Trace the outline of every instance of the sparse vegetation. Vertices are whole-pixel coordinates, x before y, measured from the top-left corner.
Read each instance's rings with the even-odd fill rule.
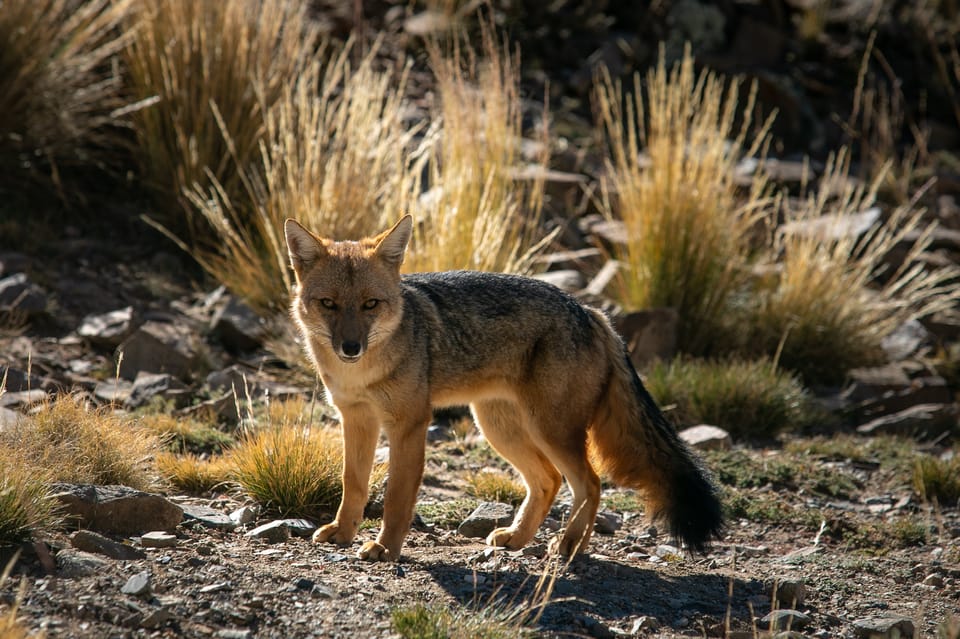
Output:
[[[131,418],[118,415],[107,410],[91,408],[78,398],[71,396],[62,396],[45,404],[29,418],[18,420],[15,425],[0,430],[0,448],[15,452],[16,456],[31,467],[48,471],[50,480],[77,483],[118,484],[140,489],[148,489],[154,485],[156,477],[152,474],[153,458],[161,448],[159,440],[154,434],[136,424]]]
[[[168,413],[149,413],[139,418],[138,423],[159,437],[167,449],[176,453],[191,453],[196,455],[205,454],[222,453],[235,443],[235,438],[231,435],[208,424],[191,419],[178,418]]]
[[[787,212],[789,222],[776,231],[772,254],[778,260],[777,275],[758,291],[758,303],[750,312],[754,335],[748,340],[761,354],[776,354],[780,365],[799,374],[806,383],[838,384],[849,369],[882,362],[881,339],[909,319],[921,317],[949,308],[960,295],[956,266],[948,265],[927,269],[920,258],[930,243],[932,228],[924,224],[921,210],[902,205],[888,215],[871,220],[878,182],[866,186],[849,180],[850,156],[844,149],[831,159],[816,191]],[[892,271],[885,260],[897,245],[910,246],[901,266]],[[878,289],[871,286],[878,276],[883,283]]]
[[[472,611],[437,605],[416,604],[411,606],[398,608],[392,612],[391,623],[393,630],[405,639],[505,639],[528,635],[532,632],[518,626],[507,619],[499,619],[495,615],[485,614],[481,611]]]
[[[478,506],[478,500],[470,498],[459,498],[456,499],[426,502],[419,502],[416,508],[421,517],[427,521],[442,529],[454,529]]]
[[[616,297],[628,308],[676,307],[680,320],[677,337],[678,345],[686,353],[702,354],[728,341],[731,302],[747,281],[747,267],[757,226],[770,211],[770,192],[762,172],[758,172],[746,199],[739,198],[734,168],[741,159],[762,153],[766,138],[766,126],[755,132],[750,128],[754,94],[738,113],[738,84],[706,71],[697,76],[689,49],[681,62],[668,71],[663,51],[656,69],[648,73],[644,84],[636,74],[632,95],[625,97],[620,83],[604,75],[597,88],[600,121],[609,149],[608,178],[603,184],[608,212],[623,220],[626,232],[625,244],[611,246],[612,255],[624,265],[616,282]]]
[[[470,475],[467,479],[469,493],[483,501],[493,501],[509,503],[515,506],[522,502],[526,494],[523,484],[517,481],[513,477],[501,472],[481,471]]]
[[[914,488],[923,500],[934,501],[945,507],[956,507],[960,501],[960,457],[954,456],[942,459],[927,455],[919,455],[916,460],[913,481]]]
[[[680,358],[668,363],[658,362],[649,370],[645,381],[651,393],[661,405],[667,407],[667,416],[680,426],[707,423],[721,427],[740,437],[771,437],[784,430],[804,425],[812,417],[803,385],[790,374],[779,369],[769,361],[714,361]]]
[[[36,533],[50,530],[55,526],[57,519],[53,501],[49,498],[49,470],[24,463],[13,449],[0,445],[0,548],[15,545],[31,539]]]
[[[174,453],[163,451],[156,456],[156,466],[159,473],[162,478],[178,489],[193,494],[201,494],[229,484],[234,476],[234,467],[229,457],[221,455],[206,457],[191,453]]]

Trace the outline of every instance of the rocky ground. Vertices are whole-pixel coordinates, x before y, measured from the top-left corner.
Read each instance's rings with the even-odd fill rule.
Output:
[[[588,556],[560,566],[543,551],[565,514],[562,496],[535,544],[521,552],[490,551],[476,538],[491,522],[461,527],[475,503],[464,502],[466,474],[488,467],[506,468],[476,437],[455,437],[440,424],[432,433],[417,520],[398,564],[369,564],[354,558],[358,545],[376,533],[371,525],[350,549],[308,542],[312,522],[276,520],[234,489],[207,495],[100,493],[126,528],[57,532],[23,548],[11,578],[0,587],[0,605],[19,600],[21,620],[51,637],[393,637],[392,611],[420,603],[463,612],[464,618],[524,618],[544,636],[762,636],[790,628],[782,637],[932,637],[948,618],[960,616],[960,514],[956,504],[928,505],[912,489],[912,454],[946,454],[957,431],[957,325],[945,318],[905,326],[886,346],[890,365],[854,372],[843,387],[817,389],[824,407],[844,417],[840,435],[793,434],[772,442],[735,442],[732,450],[704,451],[734,512],[725,535],[705,556],[689,556],[648,525],[633,494],[609,489]],[[885,3],[879,16],[862,14],[875,3],[835,3],[820,15],[803,2],[709,3],[710,20],[701,20],[705,2],[553,2],[549,13],[523,2],[502,21],[523,43],[525,80],[537,87],[549,76],[556,137],[570,144],[555,154],[547,195],[549,212],[569,215],[563,253],[551,257],[551,281],[601,302],[606,271],[596,245],[617,240],[617,229],[586,214],[599,161],[577,145],[590,137],[589,80],[600,61],[624,77],[652,63],[659,39],[676,51],[685,38],[712,67],[759,81],[761,110],[777,109],[774,179],[795,192],[801,153],[819,154],[876,133],[853,122],[851,95],[871,26],[879,27],[873,81],[890,80],[900,92],[890,96],[904,131],[923,119],[929,127],[929,153],[957,149],[956,114],[931,68],[951,54],[941,32],[950,26],[907,3]],[[139,207],[122,203],[127,195],[90,195],[107,201],[102,218],[72,226],[69,211],[48,216],[31,196],[0,196],[0,370],[7,391],[0,396],[0,429],[59,391],[78,392],[95,403],[131,411],[160,400],[180,415],[213,408],[226,431],[237,425],[236,387],[257,399],[311,395],[313,379],[299,364],[293,337],[267,338],[277,330],[223,291],[207,283],[195,265],[136,222]],[[960,175],[953,163],[927,165],[937,180],[923,201],[940,225],[930,259],[960,261]],[[389,1],[365,27],[388,32],[384,51],[403,51],[429,21],[412,22]],[[644,331],[662,318],[639,317],[621,324],[631,342],[646,344]],[[352,27],[347,11],[327,25],[335,33]],[[821,28],[800,38],[800,25],[812,15]],[[61,488],[81,505],[92,489]],[[13,549],[2,549],[0,560],[6,566]]]
[[[932,337],[916,330],[900,337],[901,360],[888,367],[858,373],[830,403],[842,402],[863,423],[856,453],[828,453],[801,438],[704,454],[739,507],[724,537],[702,558],[681,552],[646,522],[632,493],[610,489],[588,556],[559,567],[543,550],[565,513],[562,497],[536,544],[521,552],[491,552],[479,540],[492,521],[473,531],[459,525],[471,508],[459,512],[467,473],[507,466],[473,437],[452,437],[441,425],[434,429],[417,521],[400,564],[370,564],[354,558],[356,547],[376,533],[372,524],[351,549],[309,543],[310,522],[277,523],[237,492],[228,490],[198,498],[165,492],[164,505],[131,503],[133,522],[117,529],[124,516],[119,504],[103,534],[63,531],[25,548],[13,574],[26,582],[20,613],[30,628],[45,628],[50,636],[324,637],[392,636],[392,611],[418,603],[475,610],[477,615],[528,614],[545,636],[711,636],[750,637],[786,626],[806,637],[929,637],[960,605],[960,516],[954,504],[935,508],[921,501],[910,486],[910,467],[888,463],[884,435],[920,433],[920,439],[902,439],[907,448],[941,453],[947,440],[930,441],[956,420],[952,391],[924,360]],[[4,252],[1,291],[15,291],[22,324],[0,337],[0,363],[6,372],[3,418],[15,419],[44,397],[66,388],[83,393],[98,403],[133,408],[158,395],[185,411],[203,402],[221,409],[223,427],[228,429],[237,406],[225,380],[243,379],[255,397],[311,394],[310,377],[288,364],[294,344],[282,359],[262,344],[265,328],[245,307],[220,291],[203,290],[187,281],[192,268],[178,256],[156,251],[156,244],[128,238],[91,238],[80,233],[50,242],[50,259]],[[19,582],[15,577],[2,587],[3,602],[14,601]],[[117,348],[125,353],[118,373]]]

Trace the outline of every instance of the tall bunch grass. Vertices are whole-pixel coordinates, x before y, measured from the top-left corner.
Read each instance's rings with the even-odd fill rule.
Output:
[[[317,45],[317,32],[308,19],[306,4],[289,0],[232,0],[228,2],[199,2],[192,0],[143,0],[137,4],[126,29],[135,35],[125,53],[130,98],[140,106],[132,114],[141,169],[146,181],[170,202],[181,201],[183,190],[207,184],[211,175],[230,196],[241,190],[235,166],[244,167],[256,157],[265,127],[265,110],[279,98],[288,83],[305,69]],[[187,215],[186,225],[173,225],[179,230],[199,232],[204,228],[194,224],[189,206],[168,212],[167,222],[176,222],[176,216]]]
[[[118,28],[129,13],[132,3],[127,0],[5,0],[0,8],[0,165],[5,175],[15,175],[19,181],[24,174],[51,177],[57,182],[60,166],[87,164],[96,159],[99,152],[117,144],[114,111],[121,107],[121,78],[112,62],[126,44],[129,34]]]
[[[735,168],[743,157],[763,155],[769,121],[754,132],[751,126],[755,86],[742,109],[738,109],[739,82],[707,72],[697,74],[688,49],[681,61],[668,71],[662,51],[658,66],[647,74],[645,84],[635,75],[632,95],[625,95],[621,85],[604,73],[597,84],[596,97],[599,124],[609,145],[608,172],[602,184],[607,210],[624,221],[627,233],[626,245],[612,247],[613,257],[625,264],[616,282],[616,296],[627,308],[674,307],[679,312],[678,345],[685,353],[702,354],[724,339],[725,319],[733,296],[741,290],[747,280],[747,266],[758,224],[771,208],[770,190],[763,173],[758,171],[745,198],[738,191]]]
[[[243,183],[242,191],[235,195],[213,174],[210,187],[195,186],[187,195],[193,207],[214,230],[217,242],[190,250],[201,265],[219,281],[262,311],[285,307],[292,284],[283,232],[283,221],[290,216],[325,236],[351,240],[380,230],[407,210],[412,177],[410,146],[415,131],[404,123],[406,73],[376,70],[375,48],[355,66],[350,63],[352,49],[348,46],[327,62],[317,53],[297,77],[291,77],[272,102],[265,97],[270,87],[259,79],[254,85],[263,105],[264,131],[256,164],[244,165],[242,152],[237,151],[232,169]],[[225,123],[220,133],[230,141],[231,129]]]
[[[511,53],[508,42],[499,42],[489,24],[481,29],[482,49],[479,55],[470,45],[455,38],[448,53],[435,43],[429,47],[437,97],[433,118],[440,128],[438,141],[429,149],[428,171],[430,188],[418,201],[414,210],[417,223],[405,267],[407,271],[433,271],[461,269],[524,273],[533,270],[533,259],[548,241],[539,228],[544,192],[543,176],[547,162],[547,144],[532,168],[521,166],[522,108],[520,93],[519,53]]]
[[[118,415],[105,409],[92,409],[70,396],[63,396],[47,403],[29,417],[17,421],[14,425],[0,430],[0,450],[10,451],[25,464],[36,469],[48,469],[52,481],[99,484],[119,484],[138,489],[149,489],[154,485],[153,458],[160,449],[160,440],[150,432],[136,425],[131,418]]]
[[[754,331],[749,343],[766,354],[779,353],[779,364],[800,374],[807,383],[838,383],[849,369],[882,361],[881,340],[905,321],[951,309],[960,295],[960,271],[954,266],[928,267],[922,258],[930,243],[934,227],[924,222],[922,210],[905,204],[860,232],[854,231],[855,215],[874,207],[877,189],[883,178],[882,173],[869,185],[849,179],[850,159],[844,148],[830,159],[817,189],[786,210],[787,221],[774,235],[772,260],[778,261],[778,276],[759,289],[750,324]],[[893,268],[885,259],[899,246],[909,246],[900,266]]]

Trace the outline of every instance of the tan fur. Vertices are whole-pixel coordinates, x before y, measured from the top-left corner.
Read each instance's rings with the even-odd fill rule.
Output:
[[[355,242],[336,242],[313,235],[291,219],[284,228],[297,283],[291,311],[331,401],[341,413],[344,444],[343,498],[334,521],[318,530],[313,540],[350,544],[361,521],[378,433],[382,428],[390,444],[390,459],[382,528],[376,540],[363,544],[358,556],[368,559],[397,559],[410,524],[423,470],[426,430],[435,406],[470,405],[478,424],[492,446],[517,468],[528,492],[511,526],[492,531],[486,542],[517,549],[533,539],[565,477],[574,495],[570,520],[555,550],[569,555],[587,546],[599,502],[600,482],[590,458],[619,482],[645,490],[654,513],[667,519],[672,530],[697,548],[720,530],[719,506],[709,481],[641,387],[620,340],[602,313],[584,306],[548,284],[514,276],[461,272],[400,276],[399,269],[413,225],[409,215],[380,235]]]

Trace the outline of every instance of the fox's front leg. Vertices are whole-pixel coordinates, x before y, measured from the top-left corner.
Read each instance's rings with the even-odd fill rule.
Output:
[[[359,407],[352,407],[346,410],[341,409],[343,447],[342,498],[335,520],[319,528],[313,535],[312,540],[316,542],[330,541],[343,545],[351,543],[357,532],[363,517],[363,512],[368,498],[369,482],[379,430],[375,418],[369,411]]]
[[[358,553],[361,559],[391,561],[399,559],[401,547],[410,527],[413,517],[416,499],[423,473],[425,450],[425,431],[429,421],[429,417],[414,425],[406,425],[402,428],[395,427],[387,431],[390,447],[388,475],[384,505],[383,525],[376,541],[365,542]]]

